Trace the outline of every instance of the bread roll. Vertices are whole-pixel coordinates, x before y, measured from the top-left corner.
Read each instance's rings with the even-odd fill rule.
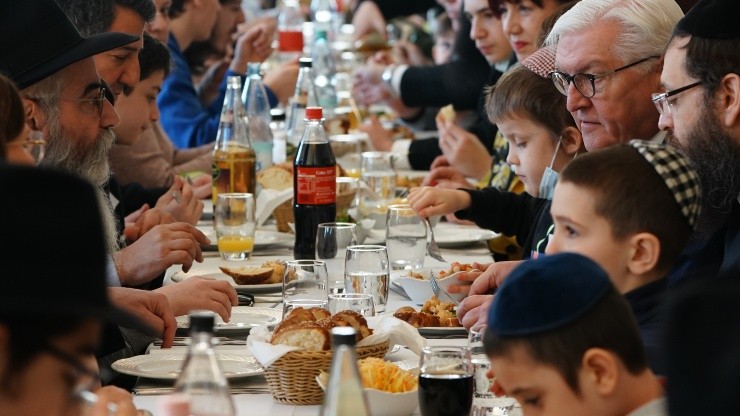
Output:
[[[275,260],[273,261],[267,261],[262,264],[261,267],[266,268],[268,267],[273,269],[272,275],[262,283],[269,284],[282,283],[283,274],[284,274],[286,266],[285,262],[280,260]]]
[[[269,267],[219,267],[222,272],[232,277],[238,285],[251,285],[260,284],[272,276],[274,269]]]
[[[450,104],[443,107],[439,110],[438,115],[441,119],[441,121],[445,122],[448,121],[455,121],[456,115],[456,113],[452,104]]]
[[[293,182],[292,171],[290,172],[283,168],[277,166],[273,166],[262,170],[257,173],[256,178],[257,182],[265,189],[283,190],[293,187]]]
[[[311,351],[320,351],[329,350],[331,346],[331,340],[329,331],[325,328],[315,322],[302,322],[274,334],[270,344],[282,344],[296,347]]]

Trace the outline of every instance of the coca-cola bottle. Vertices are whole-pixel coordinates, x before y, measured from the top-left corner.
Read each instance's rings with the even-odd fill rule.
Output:
[[[294,162],[294,203],[295,237],[294,255],[295,259],[314,259],[316,235],[318,224],[326,222],[334,222],[336,217],[336,162],[325,131],[323,125],[322,111],[321,107],[307,107],[306,112],[306,126],[299,145]]]

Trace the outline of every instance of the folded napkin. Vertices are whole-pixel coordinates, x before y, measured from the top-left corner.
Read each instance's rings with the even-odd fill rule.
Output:
[[[367,317],[368,325],[373,331],[372,335],[360,341],[356,347],[360,347],[374,345],[388,340],[391,345],[397,344],[406,346],[418,355],[424,346],[426,341],[413,326],[392,316]],[[275,345],[268,343],[273,333],[265,326],[252,328],[247,339],[247,349],[263,367],[268,367],[284,355],[299,348],[281,344]]]
[[[258,194],[256,201],[255,215],[257,227],[260,227],[270,216],[277,207],[283,203],[290,200],[293,196],[293,190],[292,187],[281,191],[272,189],[262,189]]]

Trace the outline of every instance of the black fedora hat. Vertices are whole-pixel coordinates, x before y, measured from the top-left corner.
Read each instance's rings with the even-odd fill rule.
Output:
[[[120,33],[103,33],[83,38],[70,20],[53,0],[0,0],[0,55],[0,71],[13,80],[21,90],[84,58],[134,42],[138,37]]]
[[[46,317],[59,320],[65,317],[93,318],[150,333],[150,329],[132,315],[113,306],[108,299],[106,280],[106,267],[107,255],[99,203],[93,186],[81,179],[66,173],[45,168],[4,165],[0,164],[0,193],[8,197],[0,206],[0,246],[4,247],[0,253],[0,312],[26,317]]]

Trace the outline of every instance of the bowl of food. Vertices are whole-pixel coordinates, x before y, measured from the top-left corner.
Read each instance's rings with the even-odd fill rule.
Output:
[[[392,363],[379,358],[369,357],[358,360],[358,367],[363,384],[371,416],[410,416],[418,406],[418,375],[415,369],[403,369],[403,363]],[[323,371],[316,379],[320,387],[325,391],[329,383],[329,374]]]
[[[430,282],[430,276],[433,272],[440,287],[452,296],[459,303],[466,295],[459,293],[449,293],[449,285],[458,284],[457,274],[473,270],[472,265],[453,262],[449,268],[442,269],[438,268],[424,268],[416,270],[405,270],[392,277],[392,281],[401,287],[412,301],[418,305],[422,305],[434,295]]]

